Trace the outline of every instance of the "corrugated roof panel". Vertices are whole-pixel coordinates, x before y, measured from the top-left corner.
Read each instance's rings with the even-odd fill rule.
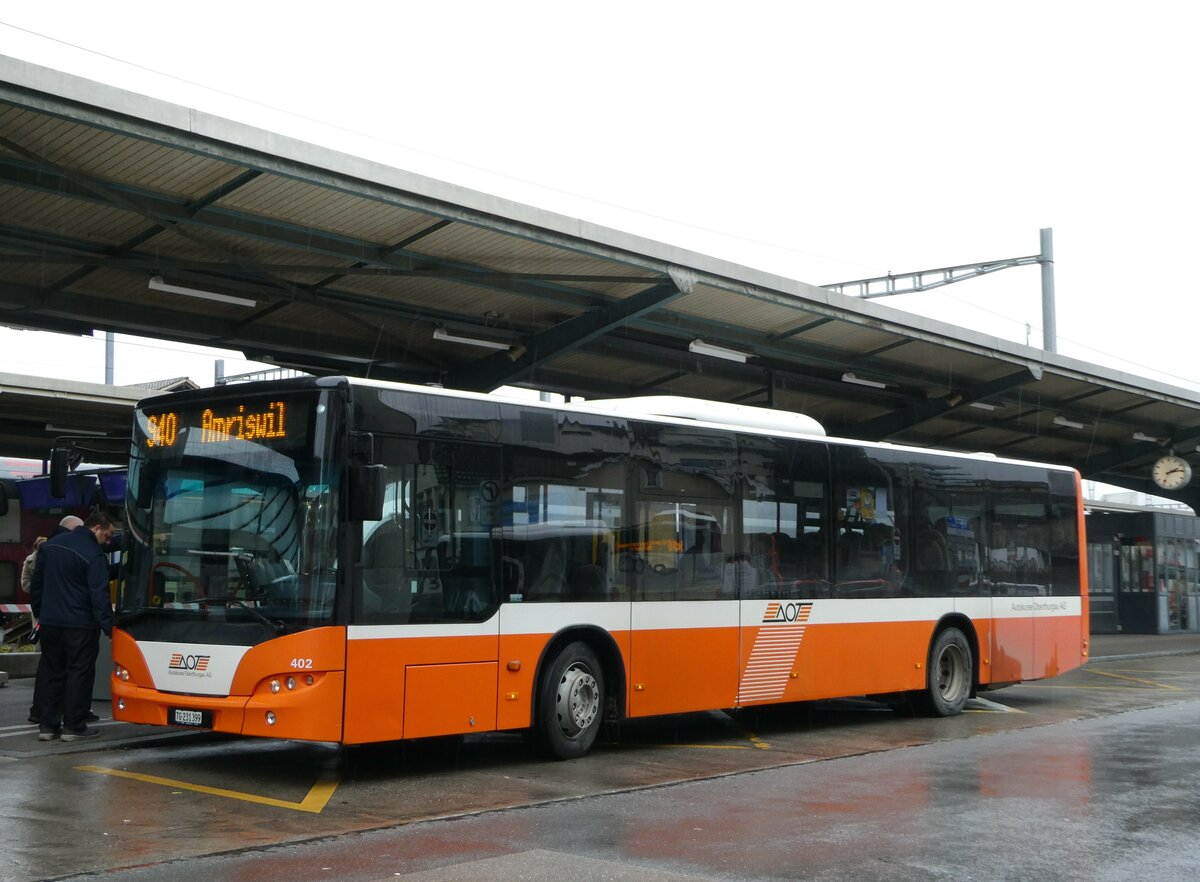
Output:
[[[438,220],[428,215],[411,211],[382,202],[348,194],[293,179],[272,175],[264,175],[219,200],[221,208],[267,217],[297,226],[310,228],[382,246],[393,245],[425,229]]]
[[[1151,400],[1145,407],[1140,408],[1135,412],[1124,416],[1128,421],[1148,420],[1153,425],[1172,427],[1176,430],[1175,434],[1191,433],[1200,428],[1200,411],[1194,411],[1182,412],[1177,404]]]
[[[691,294],[674,299],[668,306],[671,311],[684,315],[724,322],[740,328],[769,336],[777,328],[782,327],[789,317],[798,322],[801,312],[770,302],[713,287],[698,285]]]
[[[548,305],[528,296],[506,293],[464,283],[425,277],[387,277],[363,275],[346,277],[331,286],[338,290],[369,296],[382,302],[394,302],[406,311],[427,309],[440,316],[459,312],[465,320],[483,322],[494,321],[503,325],[528,328],[540,328],[564,315],[564,310],[551,310]]]
[[[836,319],[831,321],[812,325],[791,336],[790,340],[802,340],[807,344],[865,354],[893,343],[904,341],[902,337],[890,331]]]
[[[415,249],[432,256],[454,259],[504,272],[547,273],[567,273],[583,275],[654,276],[650,272],[623,263],[526,238],[460,223],[451,225],[424,239]]]
[[[46,115],[7,107],[0,117],[0,125],[7,138],[37,155],[38,159],[84,174],[135,186],[150,186],[147,182],[154,181],[154,188],[161,192],[184,197],[207,191],[229,175],[230,165],[225,162],[192,154],[132,137]],[[189,155],[190,159],[181,166],[181,157]]]
[[[915,368],[927,375],[933,389],[948,393],[1011,375],[1021,370],[1019,365],[977,355],[969,351],[946,349],[912,337],[900,338],[892,337],[893,341],[899,341],[901,345],[887,351],[876,353],[873,360],[877,370],[893,370],[898,374],[910,373]]]
[[[147,226],[147,221],[139,215],[119,209],[83,202],[67,197],[32,191],[0,184],[0,216],[6,225],[82,240],[102,247],[117,244]]]
[[[221,162],[214,162],[184,151],[173,151],[153,157],[153,161],[134,167],[127,160],[121,168],[114,168],[114,176],[141,189],[147,189],[162,193],[172,193],[184,201],[190,201],[206,195],[235,178],[243,169],[235,165]]]

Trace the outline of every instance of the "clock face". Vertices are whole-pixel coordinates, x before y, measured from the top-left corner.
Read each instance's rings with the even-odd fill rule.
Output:
[[[1179,456],[1167,455],[1156,461],[1152,468],[1152,477],[1154,481],[1160,488],[1170,490],[1177,490],[1187,485],[1192,477],[1192,472],[1190,464]]]

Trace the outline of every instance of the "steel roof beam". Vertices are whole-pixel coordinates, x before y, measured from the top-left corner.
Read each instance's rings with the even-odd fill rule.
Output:
[[[0,319],[3,323],[73,334],[90,334],[97,326],[118,332],[163,337],[166,329],[170,329],[170,338],[182,342],[241,350],[252,349],[264,352],[276,351],[282,353],[336,352],[363,363],[387,364],[398,358],[397,365],[404,365],[414,354],[402,344],[398,352],[392,350],[395,345],[385,341],[376,346],[373,340],[332,339],[327,332],[304,333],[284,328],[257,327],[254,338],[239,333],[239,323],[209,316],[142,305],[135,310],[97,298],[64,292],[56,299],[54,311],[42,310],[33,315],[30,309],[21,307],[22,300],[29,300],[29,292],[14,291],[15,286],[0,284],[0,303],[18,303],[17,308],[0,311]],[[413,371],[432,366],[426,364],[413,365]]]
[[[406,271],[431,267],[463,273],[454,280],[511,293],[551,300],[579,308],[591,308],[607,301],[604,296],[550,282],[539,283],[509,276],[501,285],[502,274],[491,273],[489,268],[458,261],[452,261],[395,247],[330,233],[211,205],[189,214],[187,204],[155,192],[101,182],[94,187],[83,187],[77,182],[87,176],[81,174],[67,175],[56,170],[38,169],[29,164],[17,165],[0,155],[0,181],[61,196],[65,195],[114,208],[114,203],[98,194],[102,186],[122,195],[121,202],[129,203],[135,200],[174,226],[185,223],[225,233],[240,235],[277,245],[290,246],[309,253],[316,252],[355,263],[368,262]],[[233,261],[239,267],[246,265],[240,261]]]
[[[244,173],[231,181],[223,183],[189,206],[189,210],[197,210],[244,186],[261,175],[261,172],[251,171]],[[142,245],[168,229],[161,224],[155,224],[130,237],[110,250],[116,255],[131,254],[138,246]],[[71,286],[94,272],[106,264],[102,262],[77,269],[44,288],[48,297]]]
[[[622,325],[658,308],[685,293],[676,279],[671,282],[656,286],[628,298],[598,307],[532,336],[507,352],[499,352],[448,373],[445,383],[453,388],[473,390],[490,390],[519,380],[553,357],[572,351]]]
[[[929,399],[887,415],[854,425],[856,436],[868,440],[884,440],[926,421],[967,406],[972,402],[981,400],[1003,391],[1041,378],[1042,372],[1030,366],[989,382],[974,385],[938,398]]]
[[[460,314],[427,309],[417,309],[379,299],[332,289],[314,294],[302,286],[296,286],[291,299],[273,301],[270,308],[278,308],[295,302],[313,305],[328,305],[322,301],[333,301],[343,316],[346,307],[366,313],[433,324],[452,321],[462,323]],[[52,249],[67,256],[67,260],[86,265],[98,264],[103,258],[103,250],[105,246],[85,240],[43,236],[36,231],[0,225],[0,243],[31,249]],[[263,293],[259,286],[249,285],[243,281],[215,280],[209,276],[180,274],[180,279],[201,284],[216,284],[251,297],[261,297]],[[20,307],[35,307],[40,300],[40,289],[22,289]],[[256,319],[262,317],[269,310],[264,306],[255,315]],[[9,286],[10,297],[15,289]]]
[[[0,145],[30,162],[75,184],[110,206],[141,216],[156,226],[162,226],[185,238],[202,250],[215,253],[236,262],[236,255],[228,252],[220,246],[197,236],[183,226],[190,215],[201,209],[189,209],[189,204],[185,204],[179,213],[165,214],[146,204],[145,200],[131,196],[115,188],[107,181],[61,166],[19,143],[0,134]],[[55,296],[57,290],[51,285],[45,296],[49,298]],[[272,284],[279,284],[273,280],[267,279]]]

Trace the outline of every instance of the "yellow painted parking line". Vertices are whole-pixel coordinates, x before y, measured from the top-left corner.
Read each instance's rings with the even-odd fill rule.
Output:
[[[1086,673],[1109,677],[1152,687],[1176,691],[1181,691],[1181,687],[1150,680],[1122,675],[1117,673],[1097,670],[1093,669],[1085,669]]]
[[[771,750],[771,744],[760,737],[746,730],[742,729],[740,733],[749,740],[750,744],[683,744],[661,745],[661,747],[708,750],[746,750],[750,749]]]
[[[333,774],[323,775],[311,789],[302,801],[295,802],[231,790],[206,786],[177,780],[96,766],[85,765],[76,767],[78,770],[144,782],[158,785],[298,811],[320,814],[341,781]]]
[[[1178,677],[1182,677],[1195,676],[1198,672],[1194,670],[1177,670],[1161,668],[1151,669],[1139,669],[1120,668],[1116,669],[1109,669],[1118,673],[1129,674],[1147,674],[1163,676],[1168,675]]]
[[[747,745],[731,745],[709,744],[676,744],[672,745],[660,745],[661,747],[675,749],[725,750],[748,750],[752,748]]]
[[[1023,686],[1028,685],[1041,689],[1076,690],[1117,691],[1130,691],[1135,688],[1131,686],[1107,685],[1056,685],[1039,683],[1035,684],[1019,684]]]

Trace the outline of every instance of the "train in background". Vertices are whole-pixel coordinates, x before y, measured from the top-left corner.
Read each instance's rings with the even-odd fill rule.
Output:
[[[85,517],[94,510],[102,509],[118,515],[124,504],[126,468],[82,466],[67,478],[64,496],[54,496],[42,461],[0,456],[0,609],[6,636],[20,637],[21,623],[28,620],[30,598],[20,585],[21,568],[37,537],[51,535],[63,517],[70,515]]]

